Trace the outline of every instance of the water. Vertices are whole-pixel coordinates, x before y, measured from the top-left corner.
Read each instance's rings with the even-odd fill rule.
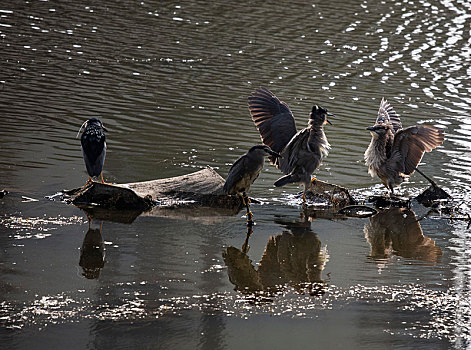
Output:
[[[252,206],[257,224],[248,239],[242,215],[216,217],[204,212],[166,212],[159,217],[142,215],[129,224],[93,220],[90,230],[87,216],[78,208],[44,198],[63,189],[81,186],[87,178],[76,133],[85,119],[99,116],[108,129],[108,150],[104,174],[107,181],[124,183],[182,175],[211,165],[224,177],[235,159],[261,140],[249,117],[246,98],[254,88],[265,85],[292,108],[299,128],[304,126],[312,104],[318,103],[337,115],[325,129],[332,149],[315,176],[350,188],[355,195],[383,190],[378,180],[369,178],[362,157],[371,137],[364,127],[373,124],[381,97],[386,97],[400,114],[405,126],[423,122],[445,128],[446,140],[442,147],[426,155],[420,168],[463,203],[462,210],[468,212],[470,196],[471,129],[469,83],[471,5],[464,1],[354,1],[253,3],[249,2],[66,2],[13,0],[0,5],[0,180],[9,195],[0,200],[0,295],[1,346],[10,349],[74,348],[78,349],[119,348],[205,349],[313,347],[346,348],[468,348],[470,344],[470,232],[466,222],[426,215],[426,209],[417,204],[408,212],[393,211],[376,218],[334,220],[308,217],[299,204],[296,185],[274,190],[272,184],[280,174],[268,164],[250,192],[264,203]],[[402,195],[417,194],[428,185],[418,174],[400,189]]]

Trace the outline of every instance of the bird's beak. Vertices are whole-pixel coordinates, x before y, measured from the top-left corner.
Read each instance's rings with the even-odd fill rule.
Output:
[[[282,158],[282,156],[278,153],[274,151],[270,150],[267,150],[268,153],[273,156],[278,158]]]
[[[371,127],[368,127],[365,129],[371,132],[374,132],[376,130],[374,126],[369,126]]]
[[[335,117],[336,116],[332,113],[329,113],[328,111],[327,116],[331,117]],[[334,125],[326,118],[325,124]]]
[[[86,129],[88,121],[87,119],[81,126],[76,136],[77,139],[78,137],[79,136],[81,131],[85,126]]]

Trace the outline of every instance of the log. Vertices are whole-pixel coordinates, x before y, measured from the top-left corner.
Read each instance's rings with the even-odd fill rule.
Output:
[[[94,182],[84,188],[63,191],[70,196],[69,201],[76,205],[87,206],[91,205],[103,208],[126,210],[148,210],[155,206],[170,208],[198,206],[225,208],[241,207],[242,203],[240,198],[236,196],[228,196],[223,194],[224,179],[211,168],[207,168],[190,174],[174,177],[141,182],[121,184],[105,184]]]
[[[70,202],[84,210],[94,218],[122,222],[131,222],[142,213],[148,216],[198,218],[204,222],[210,223],[230,215],[235,215],[244,207],[240,196],[231,196],[223,194],[223,188],[225,181],[213,168],[208,168],[192,173],[180,176],[155,180],[122,184],[105,184],[94,182],[83,188],[64,191],[66,201]],[[317,208],[333,207],[338,208],[354,203],[353,199],[345,188],[315,179],[306,193],[308,200],[315,202]],[[258,202],[252,198],[253,203]]]
[[[356,202],[347,189],[338,185],[332,184],[313,178],[309,187],[306,192],[306,197],[307,199],[316,203],[316,205],[323,204],[327,207],[341,208],[350,205],[356,204]]]

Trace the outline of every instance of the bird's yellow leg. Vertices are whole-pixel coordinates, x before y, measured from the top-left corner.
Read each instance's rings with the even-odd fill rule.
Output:
[[[248,226],[252,226],[253,224],[253,220],[252,222],[253,217],[253,213],[250,210],[250,200],[246,194],[245,192],[242,197],[243,197],[243,200],[246,207],[247,213],[247,224]]]
[[[101,173],[101,183],[104,184],[110,185],[112,183],[105,182],[103,177],[103,173]]]
[[[306,196],[305,192],[303,192],[302,199],[303,199],[303,203],[307,202],[306,201]]]
[[[87,181],[82,187],[83,188],[87,187],[87,186],[94,181],[92,179],[89,175],[89,179]]]

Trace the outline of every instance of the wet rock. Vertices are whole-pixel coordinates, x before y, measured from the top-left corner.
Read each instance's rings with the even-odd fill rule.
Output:
[[[415,198],[418,202],[427,207],[437,206],[440,202],[448,200],[452,198],[448,193],[441,188],[436,185],[432,185],[423,192]]]

